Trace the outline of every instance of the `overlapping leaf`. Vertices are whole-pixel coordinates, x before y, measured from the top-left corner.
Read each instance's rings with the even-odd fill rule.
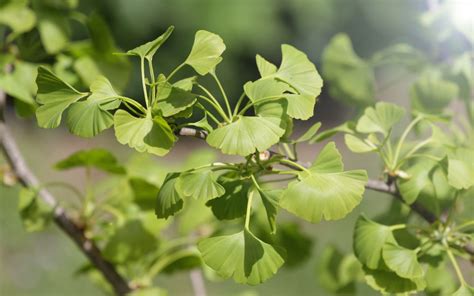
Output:
[[[386,243],[383,248],[382,253],[384,261],[389,268],[395,272],[398,276],[409,279],[422,277],[424,275],[424,271],[417,259],[417,252],[397,245],[393,243]]]
[[[361,201],[364,190],[364,186],[367,180],[367,174],[364,170],[343,171],[343,166],[342,159],[333,141],[324,147],[317,158],[309,169],[298,174],[299,181],[292,181],[284,192],[280,202],[281,207],[298,216],[310,222],[316,223],[324,219],[329,220],[341,219],[353,210]]]
[[[189,172],[182,173],[178,179],[176,183],[176,187],[178,191],[182,192],[184,196],[192,197],[196,199],[201,199],[207,201],[223,195],[225,191],[224,187],[217,182],[218,177],[215,172],[209,169],[205,170],[201,170]]]

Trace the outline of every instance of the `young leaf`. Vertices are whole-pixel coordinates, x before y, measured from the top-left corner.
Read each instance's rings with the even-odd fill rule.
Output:
[[[126,55],[138,56],[142,59],[146,59],[150,61],[152,60],[154,55],[156,52],[161,46],[169,37],[173,31],[174,30],[174,26],[170,26],[165,32],[154,40],[127,51]]]
[[[210,169],[204,170],[182,173],[178,179],[176,183],[176,189],[180,192],[185,196],[192,197],[196,199],[202,199],[206,201],[210,200],[223,195],[225,191],[224,187],[217,182],[217,178],[216,173]]]
[[[367,218],[362,214],[358,219],[355,227],[353,244],[354,252],[359,261],[371,269],[377,269],[382,263],[382,250],[386,242],[396,242],[391,230],[390,227],[376,223]]]
[[[281,102],[276,101],[259,105],[257,111],[258,116],[243,116],[239,115],[232,123],[215,129],[210,133],[206,140],[210,146],[220,149],[223,153],[237,155],[246,156],[257,151],[263,151],[269,148],[278,142],[281,136],[285,133],[285,129],[281,127],[283,114],[286,106]]]
[[[364,191],[364,186],[367,181],[367,174],[364,170],[343,171],[343,165],[341,156],[333,142],[327,144],[309,169],[298,174],[299,181],[292,181],[284,192],[280,202],[281,207],[302,218],[313,223],[319,222],[323,219],[328,220],[334,220],[343,218],[349,213],[361,202]]]
[[[39,127],[48,128],[54,128],[58,127],[61,121],[62,113],[73,103],[88,95],[87,93],[79,92],[70,85],[62,80],[50,71],[42,66],[38,68],[38,75],[36,79],[36,82],[38,86],[37,101],[41,106],[36,111],[36,115]]]
[[[374,289],[384,294],[388,294],[405,293],[419,291],[424,290],[426,286],[426,283],[423,278],[416,278],[408,279],[399,277],[396,273],[384,270],[372,270],[368,268],[364,267],[365,279],[368,285]]]
[[[256,57],[256,62],[258,70],[262,78],[273,74],[277,71],[277,67],[273,64],[261,56],[257,54]]]
[[[249,230],[245,230],[232,235],[213,237],[202,240],[198,243],[198,248],[202,254],[204,262],[224,278],[228,278],[232,277],[238,283],[254,285],[261,283],[272,277],[284,262],[282,257],[273,246],[260,240],[252,234]]]
[[[91,95],[84,101],[76,102],[72,104],[68,110],[67,119],[67,123],[71,132],[76,135],[84,137],[93,137],[113,125],[113,115],[107,111],[118,108],[121,102],[117,99],[119,96],[115,91],[110,83],[106,78],[101,76],[92,83],[90,87]]]
[[[181,210],[183,206],[183,200],[175,186],[179,176],[179,173],[168,173],[158,194],[155,209],[155,214],[159,219],[164,218],[166,219],[170,216],[175,214]]]
[[[379,102],[374,107],[370,107],[365,109],[364,114],[358,121],[356,127],[356,131],[363,133],[373,133],[377,132],[381,133],[386,137],[391,128],[403,117],[405,113],[404,109],[393,104],[383,102]]]
[[[125,174],[126,172],[124,167],[120,165],[115,157],[112,153],[104,149],[96,148],[94,149],[86,150],[82,150],[74,153],[69,156],[65,159],[60,161],[55,164],[55,168],[61,170],[65,170],[73,168],[82,167],[92,167],[106,172],[118,174]]]
[[[221,54],[223,53],[226,48],[222,38],[215,34],[204,30],[200,30],[196,32],[195,37],[194,43],[190,53],[185,62],[187,64],[194,68],[195,71],[201,75],[205,75],[210,72],[214,70],[217,64],[219,64],[222,60]]]
[[[52,220],[53,216],[53,209],[41,200],[38,196],[38,192],[33,189],[21,188],[19,195],[18,208],[23,225],[26,231],[30,232],[41,231],[45,229],[49,225]]]
[[[160,156],[167,154],[173,145],[175,140],[175,137],[171,129],[165,120],[158,116],[152,118],[150,113],[144,118],[138,118],[131,115],[127,112],[123,110],[118,110],[114,116],[114,124],[116,139],[122,144],[126,144],[130,147],[135,149],[140,152],[146,152]]]
[[[418,261],[417,257],[417,253],[413,250],[407,249],[403,247],[397,245],[393,243],[386,243],[383,248],[382,254],[384,261],[389,268],[394,271],[397,275],[401,277],[410,279],[415,278],[419,278],[424,276],[424,271]]]
[[[448,156],[448,180],[450,185],[457,189],[467,189],[474,185],[474,149],[462,148],[460,147]]]

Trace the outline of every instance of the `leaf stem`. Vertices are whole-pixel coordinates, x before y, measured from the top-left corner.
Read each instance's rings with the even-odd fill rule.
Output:
[[[214,71],[209,72],[216,82],[224,99],[226,106],[228,112],[229,118],[232,118],[232,113],[229,100],[223,87],[219,79],[215,73]]]
[[[395,167],[397,162],[398,162],[398,158],[401,151],[402,146],[406,138],[411,130],[419,121],[423,119],[423,117],[419,115],[407,126],[407,127],[402,134],[398,143],[395,151],[395,155],[393,161],[393,167]]]
[[[145,66],[144,62],[144,58],[141,58],[141,73],[142,85],[145,101],[147,110],[149,107],[148,94],[147,92],[145,76],[145,72],[144,70]]]
[[[151,87],[150,85],[151,91],[151,104],[152,106],[154,102],[156,97],[156,92],[157,86],[156,84],[154,70],[152,60],[148,59],[147,58],[149,71],[151,78]]]
[[[225,113],[220,106],[221,105],[216,104],[214,101],[209,98],[205,96],[199,95],[198,98],[204,100],[214,107],[214,108],[219,114],[222,118],[223,120],[229,123],[231,122],[229,118],[227,117]]]
[[[450,247],[449,246],[446,241],[443,241],[443,245],[445,246],[446,250],[446,252],[455,270],[457,276],[461,284],[462,285],[466,285],[466,282],[456,259],[451,251]]]
[[[287,143],[282,143],[282,145],[285,151],[288,158],[292,160],[295,160],[296,159],[295,155]]]
[[[141,104],[134,100],[130,98],[122,96],[119,96],[121,97],[117,97],[123,102],[125,102],[135,107],[139,110],[144,114],[146,114],[146,110]]]
[[[399,168],[405,161],[408,158],[415,153],[424,146],[428,144],[432,141],[432,138],[429,138],[419,143],[415,146],[408,152],[404,155],[403,159],[398,162],[395,169]]]
[[[248,199],[246,212],[245,223],[245,227],[248,231],[249,230],[250,218],[251,211],[253,198],[253,193],[254,193],[251,189],[248,194]]]
[[[392,231],[406,228],[408,226],[405,224],[397,224],[395,225],[389,226],[390,230]]]
[[[288,159],[282,159],[281,158],[280,163],[289,165],[293,167],[297,168],[302,171],[309,173],[309,170],[303,166],[295,162]]]
[[[254,175],[252,173],[251,178],[251,179],[253,183],[258,190],[261,190],[261,188],[258,183]]]
[[[205,114],[209,115],[209,116],[218,126],[220,123],[214,115],[210,112],[203,106],[201,105],[203,104],[197,103],[196,106],[197,107],[202,110]]]
[[[187,64],[183,63],[182,63],[176,67],[168,76],[166,79],[167,83],[182,67],[183,67]]]
[[[240,107],[240,105],[241,105],[243,101],[246,96],[245,92],[243,92],[239,98],[234,109],[233,116],[236,116]]]
[[[459,231],[460,230],[467,227],[472,226],[474,226],[474,219],[473,221],[469,221],[459,225],[460,226],[455,227],[455,230]]]

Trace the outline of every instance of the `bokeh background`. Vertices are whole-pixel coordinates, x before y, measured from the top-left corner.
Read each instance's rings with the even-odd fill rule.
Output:
[[[176,26],[175,32],[157,56],[156,63],[166,74],[185,58],[191,47],[195,30],[204,29],[219,34],[228,46],[224,54],[224,62],[219,65],[218,72],[231,98],[239,97],[243,82],[257,78],[255,54],[260,54],[276,64],[281,60],[280,45],[284,42],[305,51],[320,71],[321,54],[331,37],[340,32],[348,33],[359,56],[368,57],[378,50],[399,42],[408,43],[422,51],[428,51],[434,41],[434,36],[421,25],[420,16],[429,8],[430,0],[243,0],[235,1],[205,0],[81,0],[79,10],[86,14],[99,13],[110,26],[119,48],[126,50],[155,38],[170,25]],[[85,262],[85,258],[61,232],[52,226],[46,233],[31,234],[24,231],[16,209],[17,189],[0,186],[0,295],[18,296],[23,295],[103,295],[86,277],[75,277],[76,268]],[[208,295],[327,295],[318,282],[316,267],[322,251],[327,244],[336,245],[340,250],[348,252],[352,249],[352,231],[355,219],[361,211],[375,217],[390,205],[390,197],[367,192],[361,205],[344,220],[314,225],[295,219],[314,240],[312,254],[309,260],[295,269],[283,269],[269,281],[257,287],[251,287],[235,284],[231,280],[207,283]],[[102,147],[110,149],[124,162],[132,156],[132,151],[116,142],[110,130],[91,140],[73,137],[64,129],[54,131],[39,129],[33,120],[20,120],[11,112],[7,115],[16,138],[30,165],[42,181],[64,180],[81,186],[82,178],[78,172],[56,172],[51,165],[73,152],[85,147]],[[335,126],[357,114],[356,108],[332,98],[325,87],[316,107],[315,117],[307,122],[296,124],[297,133],[316,121],[322,121],[324,128]],[[395,67],[377,72],[376,99],[394,101],[407,106],[409,86],[412,79],[409,74],[400,75],[400,70]],[[163,167],[163,171],[178,165],[196,149],[204,148],[198,139],[182,139],[171,153],[162,159],[156,159],[156,165]],[[382,165],[369,157],[349,153],[339,137],[335,137],[339,147],[343,152],[348,168],[368,168],[372,177],[377,178]],[[170,295],[192,295],[188,274],[183,273],[158,278],[161,286],[169,290]],[[125,94],[131,97],[141,97],[141,89],[137,65],[133,63],[133,68]],[[301,146],[300,159],[312,160],[321,146]],[[74,28],[74,39],[85,38],[84,29]],[[359,295],[376,295],[369,288],[362,286]],[[281,219],[292,219],[283,214]]]

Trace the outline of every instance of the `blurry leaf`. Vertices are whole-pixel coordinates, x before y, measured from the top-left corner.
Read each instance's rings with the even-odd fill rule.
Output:
[[[134,290],[130,293],[126,295],[128,296],[166,296],[168,295],[167,291],[158,287],[145,287],[147,288],[142,288]]]
[[[462,284],[460,288],[453,293],[452,296],[473,296],[474,294],[474,288],[469,286],[467,285],[469,284]]]
[[[452,273],[447,268],[446,264],[441,264],[436,267],[428,266],[425,277],[427,285],[426,290],[427,295],[431,296],[438,295],[450,295],[454,292],[456,288],[454,279]]]
[[[246,156],[257,151],[263,151],[269,148],[278,142],[280,138],[286,131],[281,127],[282,121],[281,119],[285,110],[285,106],[280,102],[271,102],[260,105],[257,110],[257,116],[244,116],[240,115],[236,117],[232,123],[217,128],[210,132],[206,140],[210,146],[220,149],[223,153],[228,154]]]
[[[41,106],[37,109],[36,114],[39,126],[45,128],[53,128],[58,127],[61,121],[62,114],[71,104],[88,95],[87,93],[79,92],[70,85],[59,78],[49,70],[43,67],[39,67],[36,82],[38,86],[37,101]]]
[[[158,241],[153,235],[153,234],[147,231],[139,220],[130,220],[124,225],[120,227],[108,241],[103,250],[104,257],[112,262],[125,264],[131,261],[138,261],[150,253],[156,250],[158,245]]]
[[[424,276],[424,271],[417,259],[417,252],[397,245],[393,243],[386,243],[383,248],[382,255],[383,253],[383,258],[387,266],[392,270],[399,276],[401,277],[410,279],[415,278],[419,278]]]
[[[194,247],[186,249],[182,250],[177,250],[171,253],[166,255],[164,258],[160,258],[160,260],[165,260],[170,261],[169,257],[170,258],[177,257],[177,259],[170,262],[166,266],[163,270],[164,273],[170,274],[175,272],[184,271],[188,271],[192,269],[198,268],[202,266],[202,260],[199,251]],[[182,254],[181,256],[177,256],[181,252]]]
[[[385,294],[402,293],[412,292],[417,291],[421,291],[426,287],[426,283],[423,278],[406,279],[398,276],[393,272],[382,270],[373,270],[366,268],[364,268],[366,282],[372,288]]]
[[[154,209],[159,191],[159,188],[153,184],[143,179],[139,178],[134,178],[130,178],[129,183],[133,192],[134,198],[134,202],[141,207],[140,208],[145,210]]]
[[[38,191],[33,189],[22,188],[19,193],[18,209],[22,220],[23,226],[27,232],[43,231],[51,222],[53,218],[53,209],[42,200],[38,195]]]
[[[210,168],[205,170],[201,170],[189,172],[185,172],[181,174],[176,183],[176,189],[180,192],[185,196],[192,197],[196,199],[201,199],[207,201],[212,199],[223,195],[225,191],[224,187],[217,182],[217,175]]]
[[[135,149],[140,152],[146,152],[160,156],[166,155],[172,147],[174,145],[175,137],[171,129],[165,120],[158,116],[152,118],[150,114],[143,118],[142,117],[138,118],[131,115],[127,112],[123,110],[118,110],[114,116],[114,125],[116,138],[123,145],[127,144],[130,147]]]
[[[321,126],[321,122],[318,122],[313,125],[302,135],[294,142],[299,143],[309,141],[314,138],[314,137],[317,133],[319,130]]]
[[[0,5],[0,24],[3,24],[9,26],[15,34],[20,34],[24,32],[30,31],[34,26],[36,22],[36,17],[34,13],[28,6],[28,0],[5,0]]]
[[[67,158],[56,163],[55,168],[63,170],[80,167],[92,167],[106,172],[118,174],[125,174],[126,172],[123,166],[120,165],[115,157],[112,153],[105,149],[97,148],[87,150],[82,150],[74,153],[67,157]]]
[[[368,105],[374,102],[374,92],[375,84],[373,71],[367,63],[356,55],[352,47],[351,41],[347,35],[341,33],[334,36],[324,50],[322,55],[323,71],[323,75],[330,85],[330,94],[338,99],[346,101],[348,103],[354,103],[359,106],[363,106]]]
[[[223,42],[222,38],[215,34],[204,30],[200,30],[196,32],[193,46],[189,55],[184,63],[190,65],[197,72],[201,75],[205,75],[210,72],[214,70],[217,64],[219,64],[222,60],[221,54],[223,53],[226,48]]]
[[[410,91],[410,95],[412,102],[412,108],[423,113],[441,113],[445,107],[447,107],[451,101],[458,96],[458,86],[452,82],[443,79],[439,77],[436,72],[426,72],[415,82]]]
[[[120,104],[119,95],[116,93],[111,84],[105,77],[102,76],[97,78],[90,86],[91,95],[86,100],[73,103],[68,110],[67,122],[71,132],[76,135],[89,138],[95,136],[104,130],[112,126],[114,121],[112,114],[108,110],[114,109],[118,108]]]
[[[328,129],[316,134],[309,142],[310,144],[314,144],[316,142],[320,142],[325,140],[340,132],[345,133],[354,133],[355,126],[354,122],[349,121],[330,129]]]
[[[71,33],[68,16],[68,13],[61,9],[56,9],[47,5],[46,3],[37,0],[32,3],[38,19],[38,28],[43,46],[48,54],[56,54],[64,49],[68,45]]]
[[[99,52],[105,54],[114,52],[116,48],[114,40],[112,34],[105,21],[98,13],[92,13],[87,20],[87,27],[90,34],[90,38],[95,49]]]
[[[349,149],[350,150],[355,153],[363,153],[375,151],[377,150],[377,146],[366,139],[366,140],[361,139],[355,136],[350,134],[346,134],[345,136],[344,134],[344,140],[346,145]]]
[[[204,117],[200,119],[200,120],[196,122],[188,123],[189,126],[194,126],[200,128],[209,133],[210,132],[214,129],[209,123],[207,118],[207,114],[205,113],[204,112]]]
[[[354,232],[354,253],[361,263],[372,269],[377,269],[382,263],[382,250],[386,242],[395,242],[395,239],[390,228],[390,227],[380,224],[374,222],[362,215],[357,220]]]
[[[224,278],[228,278],[232,277],[236,282],[246,284],[255,285],[265,281],[274,275],[284,262],[283,259],[273,246],[263,242],[253,235],[249,230],[245,230],[235,234],[208,238],[202,240],[198,243],[198,247],[206,264],[215,270],[218,274]]]
[[[156,52],[161,46],[169,37],[173,31],[174,30],[174,26],[170,26],[165,32],[154,40],[127,51],[127,55],[137,56],[141,58],[142,59],[146,59],[150,61],[152,60],[154,55]]]
[[[474,185],[474,150],[460,147],[448,156],[448,181],[450,185],[457,189],[467,189]]]
[[[245,215],[247,206],[248,196],[250,185],[248,182],[244,182],[240,180],[232,180],[223,182],[222,180],[219,180],[219,183],[224,187],[225,191],[223,195],[208,201],[206,204],[207,206],[211,207],[213,213],[217,219],[222,220],[230,220],[234,219],[239,218]]]
[[[375,104],[375,107],[370,107],[365,109],[364,114],[358,121],[356,127],[356,131],[363,133],[373,133],[377,132],[381,133],[386,137],[391,129],[395,124],[401,120],[405,113],[404,109],[394,104],[382,102],[378,102],[380,103]]]
[[[468,51],[456,57],[450,70],[449,76],[450,80],[457,84],[459,91],[460,97],[467,101],[472,100],[472,91],[474,87],[474,83],[473,66]]]
[[[156,202],[155,211],[156,215],[159,219],[163,218],[167,219],[168,217],[175,214],[182,209],[183,205],[183,200],[179,193],[175,187],[180,173],[168,173],[159,191],[158,196]]]
[[[290,267],[288,268],[296,267],[301,264],[307,263],[311,255],[313,244],[311,237],[304,233],[299,225],[293,222],[288,222],[290,223],[278,224],[278,230],[276,233],[275,241],[274,245],[280,246],[286,250],[285,264],[284,267]]]
[[[24,103],[34,107],[35,106],[35,102],[32,95],[36,94],[37,88],[35,82],[36,70],[36,66],[30,63],[19,61],[15,61],[13,71],[12,73],[0,73],[0,88],[9,95],[23,102]]]
[[[404,171],[409,175],[407,179],[398,179],[398,187],[402,196],[404,200],[407,204],[411,204],[416,201],[417,198],[421,192],[430,181],[430,172],[436,164],[436,163],[428,159],[424,159],[423,161],[420,161],[406,169]]]
[[[299,181],[292,181],[284,192],[280,202],[281,207],[302,218],[313,223],[317,223],[324,219],[327,220],[335,220],[343,218],[355,208],[360,202],[365,189],[364,186],[367,180],[367,174],[364,170],[343,171],[343,165],[341,157],[333,141],[324,147],[317,158],[309,169],[298,174]]]
[[[271,63],[261,56],[257,54],[256,57],[256,61],[257,67],[261,77],[264,77],[269,76],[273,74],[277,71],[277,67],[273,64]]]
[[[387,64],[400,65],[406,67],[410,70],[415,71],[421,69],[427,61],[423,53],[417,49],[408,44],[401,43],[390,46],[375,53],[371,59],[372,63],[378,66]]]

